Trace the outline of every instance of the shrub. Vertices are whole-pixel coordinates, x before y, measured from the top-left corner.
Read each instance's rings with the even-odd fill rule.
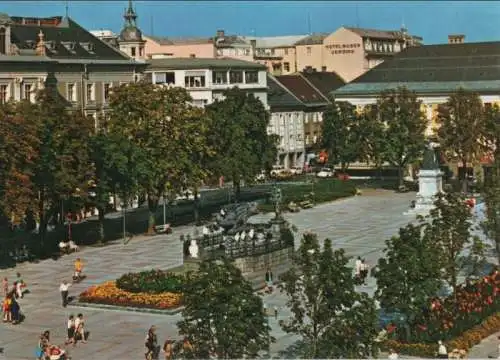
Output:
[[[159,270],[152,270],[138,273],[130,273],[122,275],[119,279],[116,280],[116,284],[119,289],[134,293],[148,293],[157,294],[166,292],[175,293],[181,293],[184,281],[184,277],[181,275]]]

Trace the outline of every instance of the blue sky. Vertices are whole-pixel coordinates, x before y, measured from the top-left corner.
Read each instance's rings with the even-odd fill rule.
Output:
[[[195,36],[212,36],[217,29],[223,29],[228,33],[245,35],[268,36],[309,33],[309,22],[313,32],[331,32],[343,25],[382,29],[399,29],[403,21],[411,33],[422,36],[426,44],[447,42],[447,35],[453,33],[466,33],[466,41],[491,41],[500,40],[500,28],[497,23],[500,16],[500,1],[494,1],[134,1],[139,17],[138,24],[144,33],[160,36],[188,37]],[[122,13],[128,1],[69,1],[69,13],[72,18],[88,29],[108,29],[118,32],[123,24]],[[0,12],[20,16],[49,16],[65,14],[66,1],[11,1],[1,0],[0,5]]]

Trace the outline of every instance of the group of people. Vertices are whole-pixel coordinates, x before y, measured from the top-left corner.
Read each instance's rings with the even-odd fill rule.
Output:
[[[156,333],[156,326],[151,326],[147,333],[145,341],[145,346],[147,351],[145,355],[146,360],[151,360],[158,359],[160,354],[160,348],[158,344],[158,339]],[[176,341],[169,339],[165,341],[163,346],[161,350],[163,351],[166,360],[172,360],[174,357],[174,352],[180,350],[184,353],[191,353],[193,349],[192,345],[187,337],[185,337],[182,342],[182,346],[179,350],[175,348]]]
[[[13,282],[12,289],[9,285],[9,281],[7,277],[3,279],[2,283],[4,299],[2,305],[3,318],[3,322],[14,324],[20,324],[22,315],[20,305],[17,300],[23,297],[26,290],[26,285],[22,278],[20,273],[17,273],[17,279]]]
[[[360,284],[366,285],[366,281],[368,276],[369,268],[369,267],[365,260],[358,256],[355,263],[355,274],[356,278]]]
[[[83,343],[87,342],[88,333],[85,330],[84,323],[83,314],[79,313],[76,317],[71,314],[68,319],[67,324],[67,339],[65,344],[73,344],[73,346],[76,346],[77,342],[80,341]]]
[[[47,360],[45,359],[54,360],[65,360],[69,359],[67,352],[59,346],[50,343],[50,330],[46,330],[40,335],[36,351],[35,350],[37,360]]]

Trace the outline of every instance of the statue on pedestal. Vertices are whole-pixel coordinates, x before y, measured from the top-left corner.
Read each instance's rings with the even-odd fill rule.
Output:
[[[422,170],[437,170],[440,168],[438,158],[435,150],[436,144],[432,142],[429,142],[426,146],[424,152],[423,159]]]
[[[199,248],[195,239],[192,239],[189,248],[189,253],[192,258],[198,258],[199,252]]]

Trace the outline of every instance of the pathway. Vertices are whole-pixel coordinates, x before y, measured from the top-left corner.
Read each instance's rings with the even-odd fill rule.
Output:
[[[76,295],[90,285],[116,278],[124,273],[152,268],[172,268],[181,262],[181,244],[178,237],[181,233],[192,231],[191,227],[174,228],[174,235],[159,236],[151,238],[136,237],[126,245],[119,243],[101,248],[87,247],[79,253],[65,256],[56,261],[48,260],[35,264],[23,264],[14,269],[0,272],[0,278],[6,276],[13,280],[16,271],[20,271],[32,292],[20,301],[27,318],[23,324],[16,326],[0,323],[0,347],[4,347],[7,359],[32,359],[38,335],[43,329],[50,329],[56,343],[64,343],[66,318],[71,313],[82,312],[87,320],[87,326],[91,333],[89,343],[69,349],[73,359],[97,360],[112,359],[143,359],[145,331],[152,325],[157,325],[160,341],[168,337],[177,338],[176,323],[180,318],[180,314],[169,316],[70,307],[63,309],[60,304],[59,284],[62,280],[70,278],[74,259],[78,256],[84,259],[87,279],[71,288],[70,295]],[[402,215],[414,197],[413,193],[401,194],[385,191],[366,191],[364,195],[321,205],[309,210],[285,215],[301,232],[309,230],[317,233],[320,239],[330,237],[335,247],[343,247],[350,256],[363,256],[370,265],[375,264],[384,247],[384,241],[410,220],[407,216]],[[264,298],[266,305],[280,308],[278,319],[269,318],[277,342],[271,347],[274,354],[292,344],[295,339],[281,331],[276,321],[287,317],[284,296],[277,292]],[[374,290],[375,281],[371,278],[364,290],[370,293]],[[257,220],[266,218],[270,215],[257,215]]]

